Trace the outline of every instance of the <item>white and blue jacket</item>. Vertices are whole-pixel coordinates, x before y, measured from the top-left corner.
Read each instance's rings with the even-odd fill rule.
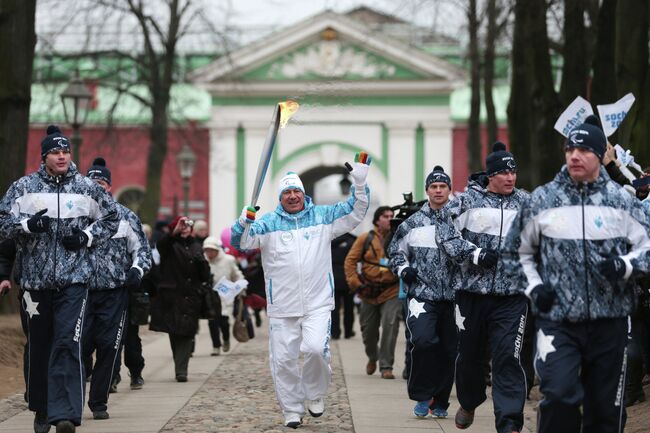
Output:
[[[504,239],[521,205],[529,199],[529,194],[516,188],[508,196],[491,192],[474,182],[470,182],[466,191],[450,201],[443,210],[444,217],[439,220],[436,235],[438,246],[458,265],[454,271],[453,281],[454,289],[480,294],[506,296],[518,294],[520,280],[505,270],[501,254]],[[497,265],[491,269],[484,269],[478,265],[478,256],[483,248],[495,249],[499,254]]]
[[[572,180],[565,165],[554,180],[535,189],[529,203],[525,203],[518,214],[506,239],[504,249],[504,262],[511,272],[522,274],[517,268],[523,269],[524,278],[519,290],[530,296],[533,289],[540,284],[548,284],[557,295],[549,312],[543,313],[537,311],[533,301],[534,313],[546,319],[558,322],[582,322],[600,319],[625,317],[633,312],[636,301],[634,291],[637,278],[650,271],[650,219],[641,202],[611,180],[605,169],[601,167],[599,177],[593,183],[577,183]],[[626,272],[623,279],[613,284],[600,274],[597,264],[613,257],[621,257],[626,264]]]
[[[43,164],[37,172],[23,177],[12,184],[0,203],[0,238],[15,238],[18,253],[16,274],[23,289],[30,290],[60,290],[74,284],[86,284],[93,271],[89,249],[111,238],[116,232],[119,222],[119,213],[112,197],[93,181],[78,172],[75,166],[72,162],[66,175],[52,176],[47,173]],[[74,227],[84,231],[89,238],[86,246],[76,251],[69,251],[63,247],[62,238],[70,233]],[[51,218],[49,230],[44,233],[30,233],[26,221],[42,209],[48,209],[46,214]]]
[[[269,317],[299,317],[321,308],[334,309],[334,282],[332,272],[331,241],[340,235],[354,229],[365,217],[369,204],[369,188],[352,188],[351,196],[347,201],[327,206],[317,206],[313,204],[310,197],[305,196],[305,208],[298,213],[288,214],[279,203],[274,212],[267,213],[251,224],[248,238],[241,240],[245,227],[238,220],[232,227],[231,245],[240,250],[260,248],[265,279],[267,302],[267,312]]]
[[[134,267],[138,269],[142,278],[150,270],[152,261],[151,250],[146,237],[143,231],[140,219],[131,210],[116,202],[119,212],[120,220],[117,232],[108,240],[91,249],[91,258],[93,262],[94,274],[87,283],[90,291],[115,289],[124,286],[130,268]]]

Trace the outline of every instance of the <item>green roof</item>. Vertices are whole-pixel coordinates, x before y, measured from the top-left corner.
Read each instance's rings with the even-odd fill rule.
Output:
[[[87,124],[103,124],[107,123],[112,109],[113,122],[117,124],[149,124],[151,120],[151,112],[149,108],[136,98],[125,93],[120,96],[117,105],[113,106],[119,95],[115,89],[101,86],[97,86],[95,95],[96,107],[88,113]],[[206,122],[210,119],[211,109],[211,98],[208,93],[194,86],[187,84],[177,84],[172,86],[171,93],[171,100],[169,112],[171,122],[184,123],[188,121]],[[55,84],[33,84],[31,90],[30,122],[41,123],[60,123],[65,121],[60,95],[67,83],[57,83]],[[148,98],[148,90],[143,84],[130,87],[131,92],[144,98]]]
[[[457,89],[451,94],[450,101],[450,116],[452,121],[459,122],[467,122],[470,113],[471,91],[469,86]],[[499,85],[494,87],[493,92],[493,97],[496,111],[497,121],[500,123],[507,123],[507,106],[509,101],[510,89],[509,85]],[[487,118],[482,96],[480,120],[484,123]]]

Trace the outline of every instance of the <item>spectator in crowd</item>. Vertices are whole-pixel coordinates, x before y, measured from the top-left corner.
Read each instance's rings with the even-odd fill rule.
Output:
[[[394,379],[393,370],[394,357],[402,306],[398,296],[399,285],[398,279],[390,270],[384,243],[391,230],[390,223],[394,213],[389,206],[380,206],[375,210],[372,221],[374,228],[368,232],[361,234],[354,243],[345,259],[344,266],[347,282],[351,290],[355,291],[362,300],[359,318],[365,352],[368,358],[366,373],[371,376],[376,370],[378,361],[381,375],[383,379]]]

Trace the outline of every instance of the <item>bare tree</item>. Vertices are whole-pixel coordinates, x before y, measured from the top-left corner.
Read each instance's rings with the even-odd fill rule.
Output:
[[[3,195],[11,183],[24,174],[25,168],[31,94],[31,81],[35,47],[36,43],[35,26],[35,16],[36,0],[0,0],[0,56],[3,60],[0,64],[0,152],[3,156],[0,160],[0,190]]]
[[[480,22],[478,18],[477,4],[477,0],[469,0],[466,12],[467,12],[469,38],[468,47],[468,57],[470,68],[470,88],[471,92],[470,113],[468,121],[468,139],[467,143],[469,159],[468,161],[470,172],[474,172],[482,169],[482,152],[481,135],[480,112],[481,102],[480,87],[480,62],[481,64],[479,45],[479,30]]]

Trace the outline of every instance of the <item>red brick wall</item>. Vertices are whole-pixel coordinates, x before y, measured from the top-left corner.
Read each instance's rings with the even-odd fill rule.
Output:
[[[467,179],[469,175],[469,157],[467,147],[467,142],[468,130],[466,126],[455,126],[452,130],[452,141],[453,151],[452,149],[453,170],[452,183],[454,191],[463,191],[467,184]],[[482,141],[483,145],[482,149],[481,164],[484,168],[486,154],[489,146],[491,148],[492,143],[487,144],[487,128],[483,127],[481,133]],[[498,138],[509,148],[507,129],[505,125],[498,128]]]
[[[147,156],[150,142],[147,128],[118,126],[108,131],[105,126],[90,126],[82,128],[81,162],[78,166],[84,175],[95,157],[100,156],[104,157],[112,174],[112,193],[118,195],[124,188],[138,186],[144,189],[146,181]],[[179,213],[183,211],[183,198],[182,181],[176,164],[175,155],[186,141],[197,155],[197,162],[194,174],[190,184],[190,201],[202,201],[205,207],[201,209],[190,206],[190,214],[202,213],[206,221],[209,216],[209,184],[208,180],[209,152],[209,129],[190,125],[186,128],[171,128],[169,131],[167,156],[164,163],[161,187],[161,206],[169,209],[172,214],[175,207]],[[40,161],[40,143],[45,134],[46,125],[34,125],[30,128],[26,166],[26,170],[29,174],[39,168]],[[71,136],[71,130],[62,128],[64,134]]]

